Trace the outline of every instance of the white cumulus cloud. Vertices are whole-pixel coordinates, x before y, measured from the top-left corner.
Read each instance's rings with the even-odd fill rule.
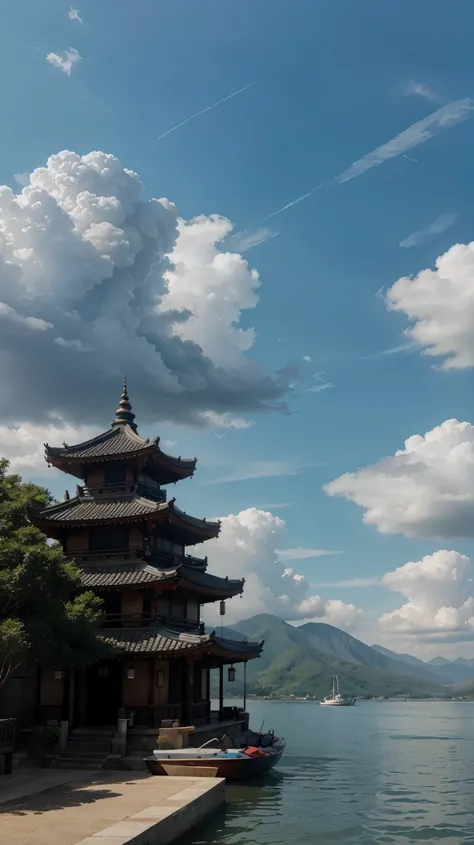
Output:
[[[243,596],[234,598],[226,603],[227,609],[225,624],[230,624],[259,613],[271,613],[291,622],[307,620],[324,621],[338,626],[351,627],[361,616],[361,612],[353,606],[337,601],[325,600],[318,595],[311,595],[308,582],[305,577],[288,567],[281,561],[278,549],[283,544],[285,533],[285,521],[271,513],[255,508],[250,508],[239,513],[226,516],[222,519],[220,538],[205,544],[209,562],[209,570],[218,575],[246,579]],[[210,623],[218,622],[218,610],[212,606],[207,610],[207,617]]]
[[[419,346],[425,355],[443,358],[441,369],[462,369],[474,366],[474,242],[467,244],[456,244],[436,260],[435,269],[425,269],[414,277],[405,277],[398,279],[386,294],[387,309],[406,314],[412,325],[405,330],[405,335]]]
[[[410,537],[474,537],[474,427],[469,423],[450,419],[423,435],[414,435],[406,440],[404,448],[370,466],[344,474],[324,487],[326,494],[342,496],[364,508],[364,522],[374,526],[382,533],[400,533]]]
[[[137,174],[123,167],[115,156],[96,151],[83,156],[65,150],[31,173],[27,184],[17,195],[7,186],[0,187],[0,380],[3,424],[17,425],[34,420],[40,425],[47,424],[51,411],[68,426],[79,418],[85,424],[104,426],[113,410],[125,371],[128,377],[131,396],[139,425],[161,419],[180,423],[237,428],[246,428],[245,412],[284,409],[283,399],[292,378],[288,371],[268,376],[255,358],[247,355],[255,340],[255,330],[240,327],[241,315],[258,304],[259,276],[241,255],[221,250],[221,241],[232,229],[232,222],[218,215],[181,220],[173,203],[167,199],[144,199],[144,187]]]
[[[380,617],[379,626],[383,632],[403,635],[410,634],[433,637],[439,640],[446,638],[454,640],[459,639],[474,638],[474,600],[470,558],[453,550],[439,550],[433,554],[425,556],[422,560],[409,562],[383,576],[381,584],[403,595],[407,600],[401,607]]]
[[[77,49],[70,47],[69,49],[59,53],[52,52],[46,55],[46,61],[55,67],[61,70],[69,76],[71,75],[73,65],[81,60],[82,58]]]

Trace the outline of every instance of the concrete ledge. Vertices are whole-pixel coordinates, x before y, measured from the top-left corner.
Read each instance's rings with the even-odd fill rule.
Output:
[[[162,845],[167,845],[182,836],[210,815],[225,803],[225,781],[221,779],[211,779],[205,778],[200,781],[189,779],[192,786],[185,786],[186,778],[179,778],[185,788],[165,800],[162,804],[149,807],[76,843],[76,845],[154,845],[158,842]]]

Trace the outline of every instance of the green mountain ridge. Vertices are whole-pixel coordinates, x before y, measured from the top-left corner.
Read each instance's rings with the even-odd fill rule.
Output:
[[[286,695],[323,697],[331,691],[332,676],[338,673],[342,691],[346,694],[356,696],[380,696],[409,695],[415,697],[444,696],[448,691],[440,684],[432,683],[416,676],[417,669],[385,656],[346,633],[332,626],[321,623],[307,623],[299,627],[292,626],[277,617],[265,613],[228,627],[223,632],[226,637],[266,641],[261,658],[247,664],[247,692],[263,695]],[[242,694],[243,667],[237,667],[237,682],[226,685],[226,694]]]

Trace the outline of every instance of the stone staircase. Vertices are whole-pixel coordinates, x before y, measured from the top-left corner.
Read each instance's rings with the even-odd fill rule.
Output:
[[[100,727],[75,728],[70,733],[67,744],[63,751],[57,756],[54,764],[55,768],[68,769],[75,769],[96,770],[104,767],[111,749],[111,741],[116,730],[112,727],[106,726]]]

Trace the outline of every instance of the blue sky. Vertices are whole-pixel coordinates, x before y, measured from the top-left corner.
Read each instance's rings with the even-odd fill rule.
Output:
[[[298,361],[298,388],[287,397],[289,413],[243,412],[252,428],[211,430],[164,422],[140,429],[178,443],[171,451],[200,456],[198,475],[177,490],[179,504],[199,515],[227,515],[250,507],[271,508],[286,524],[286,547],[344,550],[344,554],[297,561],[297,568],[311,584],[373,578],[445,547],[473,557],[474,545],[469,537],[403,536],[402,531],[388,534],[362,522],[363,510],[351,501],[324,493],[321,487],[342,474],[394,455],[410,435],[426,433],[450,418],[474,422],[473,377],[470,366],[441,371],[418,347],[383,354],[407,343],[401,332],[410,324],[406,314],[387,310],[382,294],[400,278],[428,268],[455,243],[470,243],[472,228],[474,114],[434,132],[433,137],[346,182],[336,179],[351,165],[442,107],[474,95],[471,35],[474,17],[472,2],[457,0],[454,13],[443,0],[400,0],[395,4],[364,0],[139,0],[133,3],[90,0],[77,2],[81,22],[68,16],[69,4],[60,0],[5,0],[0,11],[3,127],[0,136],[0,183],[20,190],[14,176],[44,165],[51,154],[70,149],[82,155],[97,149],[112,154],[141,177],[147,197],[172,198],[184,218],[217,213],[233,221],[237,232],[267,227],[275,235],[244,253],[261,278],[259,305],[242,313],[241,326],[256,328],[256,340],[249,353],[270,373]],[[400,605],[400,595],[388,589],[334,586],[320,591],[327,597],[353,603],[373,618]],[[72,47],[81,55],[68,76],[44,58]],[[158,140],[159,136],[197,112],[246,86],[250,87]],[[266,217],[320,184],[320,191],[273,217]],[[440,219],[441,223],[408,248],[399,244]],[[97,397],[105,429],[114,408]],[[270,476],[224,481],[233,474],[258,475],[258,463]],[[130,378],[130,393],[139,421],[141,409]],[[332,386],[314,393],[306,389],[326,383]],[[59,495],[65,483],[54,480],[52,486]]]

